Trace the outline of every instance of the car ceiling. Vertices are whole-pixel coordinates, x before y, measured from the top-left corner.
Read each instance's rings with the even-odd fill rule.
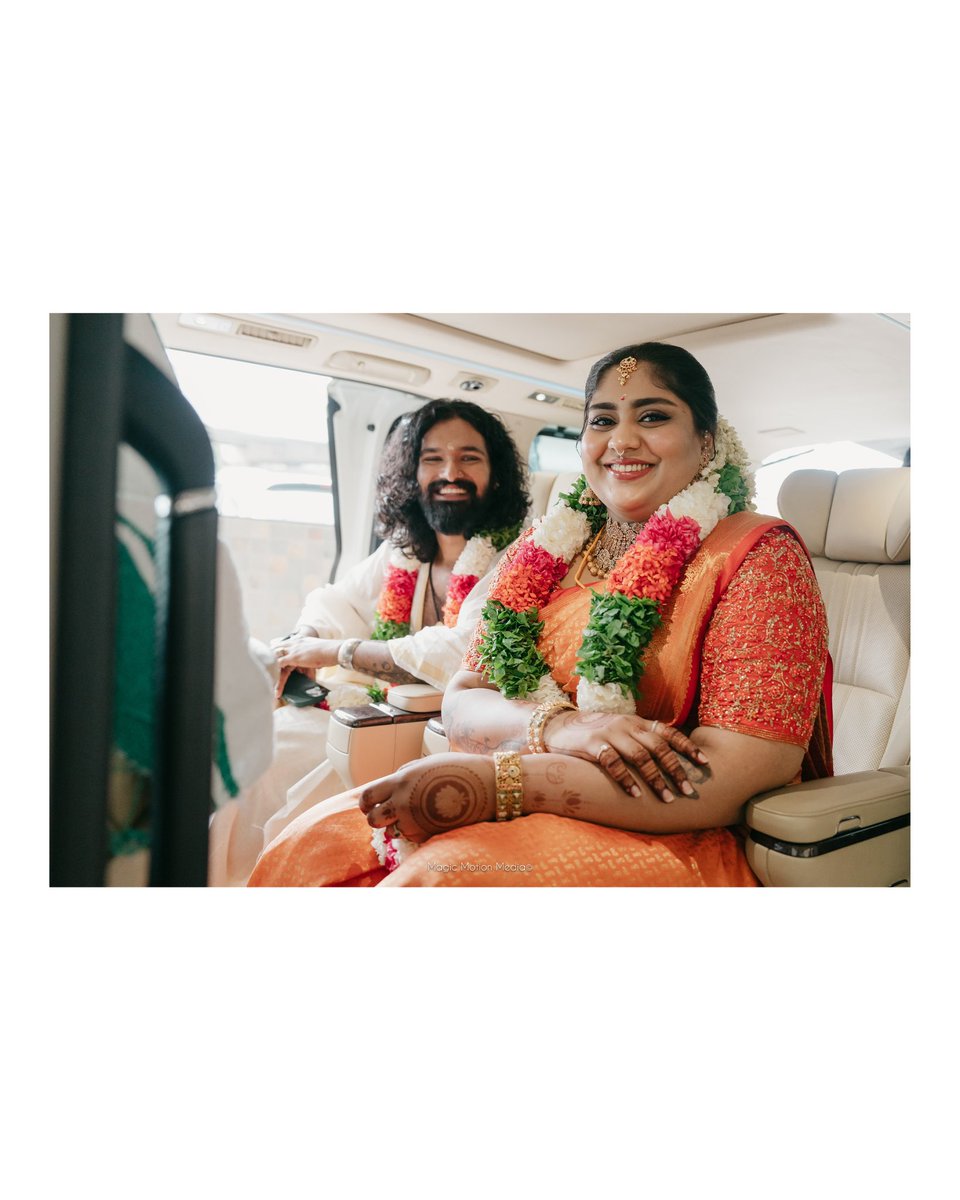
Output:
[[[843,440],[898,447],[909,445],[909,315],[876,313],[516,314],[407,313],[393,314],[212,313],[208,314],[151,314],[167,348],[194,351],[378,383],[425,397],[465,396],[497,410],[527,435],[538,426],[557,425],[579,428],[585,379],[592,363],[608,351],[631,342],[662,340],[681,345],[699,358],[713,379],[721,412],[736,425],[755,462],[789,446]],[[462,388],[479,382],[478,391]]]

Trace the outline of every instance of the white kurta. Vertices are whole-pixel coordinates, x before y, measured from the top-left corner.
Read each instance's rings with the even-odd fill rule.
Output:
[[[272,767],[236,801],[222,807],[212,819],[210,833],[210,885],[215,886],[240,886],[245,884],[261,851],[298,815],[320,801],[344,790],[345,784],[326,758],[326,739],[330,717],[326,710],[283,705],[274,712],[274,754]],[[399,668],[442,690],[460,667],[486,599],[499,556],[464,601],[454,627],[422,625],[429,566],[421,564],[411,610],[411,634],[385,643]],[[312,626],[321,638],[344,639],[354,637],[369,639],[390,551],[385,542],[370,556],[346,573],[343,579],[315,590],[307,597],[296,626]],[[332,667],[317,671],[317,678],[326,684],[344,681],[371,683],[370,677]]]

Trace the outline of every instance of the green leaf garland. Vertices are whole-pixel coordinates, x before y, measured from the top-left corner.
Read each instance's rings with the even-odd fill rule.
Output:
[[[477,530],[471,537],[485,538],[490,540],[495,550],[500,551],[510,544],[518,537],[522,527],[522,522],[518,522],[512,526],[496,529]]]
[[[537,648],[537,642],[544,626],[535,607],[519,613],[496,600],[488,600],[481,615],[486,630],[479,647],[478,657],[487,678],[508,698],[522,698],[536,689],[548,668]]]
[[[632,598],[622,593],[594,593],[591,602],[589,621],[577,661],[577,675],[599,685],[614,683],[620,684],[639,698],[638,684],[643,671],[642,655],[661,619],[659,603],[651,598]]]
[[[389,640],[406,636],[410,633],[410,624],[381,619],[378,615],[371,636],[371,640]]]

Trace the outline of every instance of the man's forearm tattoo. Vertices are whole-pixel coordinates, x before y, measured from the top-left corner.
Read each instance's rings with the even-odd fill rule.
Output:
[[[393,659],[384,642],[365,641],[358,646],[353,657],[354,669],[377,677],[391,684],[408,683],[423,683],[422,679],[400,668]]]
[[[432,835],[484,820],[488,812],[490,801],[489,787],[478,774],[466,767],[439,766],[427,770],[419,781],[416,797],[410,801],[410,811],[420,828]]]

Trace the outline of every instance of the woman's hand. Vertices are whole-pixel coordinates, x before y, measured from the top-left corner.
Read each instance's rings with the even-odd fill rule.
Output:
[[[318,668],[336,665],[338,652],[341,642],[337,640],[306,636],[296,636],[277,643],[273,650],[280,669],[280,674],[275,692],[276,698],[280,697],[290,675],[295,668],[309,675]]]
[[[437,834],[462,826],[493,819],[495,811],[495,777],[492,759],[477,755],[449,753],[435,755],[408,763],[392,774],[367,785],[360,790],[359,805],[372,829],[395,826],[398,832],[412,842],[420,843]]]
[[[697,794],[689,779],[703,782],[707,758],[687,736],[672,726],[633,715],[564,711],[549,719],[543,733],[544,746],[548,752],[575,756],[597,763],[620,787],[633,796],[641,795],[636,779],[637,775],[665,802],[673,801],[676,791],[690,797]],[[687,766],[677,757],[680,753],[690,762]],[[666,785],[673,784],[674,792]]]

